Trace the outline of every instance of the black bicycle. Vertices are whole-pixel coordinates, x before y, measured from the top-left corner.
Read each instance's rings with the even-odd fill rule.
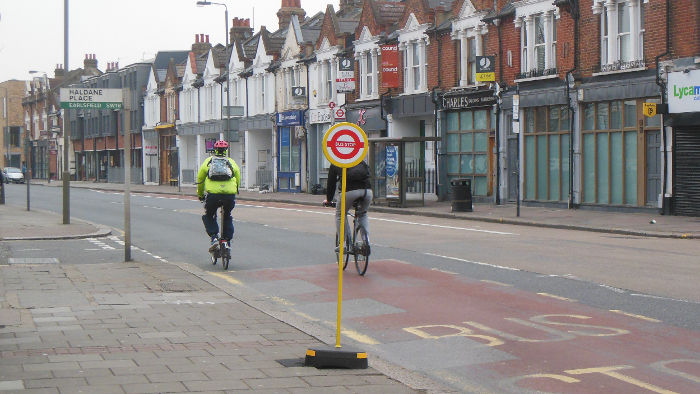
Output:
[[[218,242],[218,248],[210,252],[210,259],[213,265],[216,265],[218,259],[221,259],[222,268],[227,271],[228,269],[231,257],[230,250],[230,243],[228,246],[226,240],[220,237],[217,242]],[[224,218],[223,211],[223,207],[219,207],[217,211],[221,210],[220,221],[220,234],[223,234]]]
[[[353,225],[351,244],[344,247],[344,259],[343,270],[345,270],[349,260],[349,256],[353,254],[355,264],[358,274],[364,275],[367,271],[371,250],[367,231],[357,218],[357,214],[360,207],[360,201],[354,201],[353,206],[354,210],[348,210],[348,214],[352,217]],[[339,261],[339,237],[336,233],[336,261]],[[327,206],[335,207],[337,202],[330,202]]]

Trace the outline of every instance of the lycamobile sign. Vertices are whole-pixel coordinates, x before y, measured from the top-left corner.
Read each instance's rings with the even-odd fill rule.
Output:
[[[668,80],[668,89],[667,94],[670,113],[700,112],[700,70],[694,70],[689,72],[677,72],[669,73]]]
[[[60,91],[60,106],[64,109],[108,109],[117,110],[122,108],[122,89],[82,88],[62,88]]]

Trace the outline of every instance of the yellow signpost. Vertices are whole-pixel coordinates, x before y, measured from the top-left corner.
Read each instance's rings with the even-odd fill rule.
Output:
[[[355,124],[347,122],[343,122],[334,125],[324,135],[322,145],[324,155],[330,163],[342,169],[341,194],[340,198],[341,212],[345,213],[346,178],[347,169],[360,163],[366,156],[368,149],[368,137],[362,128]],[[318,368],[328,367],[359,368],[367,368],[367,354],[361,351],[345,352],[340,351],[342,291],[345,230],[345,215],[341,214],[341,220],[339,232],[338,289],[336,340],[335,349],[330,351],[319,349],[307,349],[305,365],[314,366]]]

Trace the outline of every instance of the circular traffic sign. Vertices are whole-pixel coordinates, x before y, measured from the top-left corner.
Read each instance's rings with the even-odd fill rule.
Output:
[[[335,118],[338,119],[344,119],[345,117],[345,112],[342,108],[338,108],[335,112]]]
[[[354,166],[364,159],[367,153],[368,145],[368,139],[363,129],[355,124],[347,122],[342,122],[331,127],[325,134],[323,140],[323,152],[326,158],[333,164],[342,168],[348,168]]]

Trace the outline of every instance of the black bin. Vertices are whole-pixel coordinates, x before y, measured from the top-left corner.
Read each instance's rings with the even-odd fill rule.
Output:
[[[450,181],[451,185],[450,191],[452,206],[452,212],[472,212],[473,210],[472,204],[471,183],[471,179],[467,178],[460,178],[458,179],[454,179]]]

